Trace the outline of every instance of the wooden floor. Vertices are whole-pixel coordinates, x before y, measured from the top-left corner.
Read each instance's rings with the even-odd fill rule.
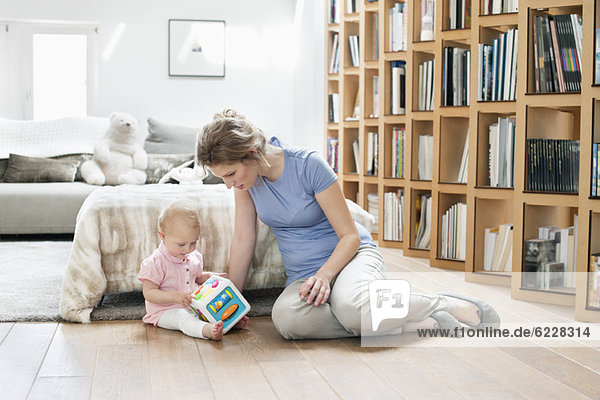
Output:
[[[149,327],[139,321],[97,322],[86,325],[66,323],[0,323],[0,399],[240,399],[296,399],[487,399],[600,399],[600,349],[592,346],[472,347],[425,347],[373,348],[361,347],[360,339],[300,341],[284,341],[276,331],[269,317],[251,319],[250,329],[227,334],[221,343],[189,338],[180,333]],[[464,283],[464,273],[449,271],[432,273],[425,260],[405,258],[399,250],[383,249],[388,269],[410,278],[413,291],[432,293],[454,290],[484,299],[496,307],[503,321],[518,322],[542,321],[568,322],[573,320],[573,310],[566,307],[526,303],[510,299],[509,288]]]

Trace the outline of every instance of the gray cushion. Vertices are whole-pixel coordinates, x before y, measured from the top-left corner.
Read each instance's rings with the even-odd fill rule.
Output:
[[[74,154],[64,155],[51,157],[49,158],[60,160],[67,160],[72,161],[77,164],[77,171],[75,177],[75,182],[85,182],[81,174],[81,166],[85,161],[90,160],[93,156],[93,154],[87,153],[77,153],[79,154]]]
[[[150,153],[148,156],[148,165],[146,172],[147,177],[146,182],[148,184],[158,183],[161,177],[167,173],[172,169],[194,158],[194,154],[154,154]]]
[[[28,157],[10,153],[8,163],[2,181],[6,183],[29,183],[52,182],[74,182],[75,176],[79,162],[71,160],[57,160],[46,158]]]
[[[196,136],[202,129],[177,125],[164,123],[151,118],[147,118],[149,134],[145,140],[144,144],[144,148],[147,153],[164,154],[189,154],[195,152]]]

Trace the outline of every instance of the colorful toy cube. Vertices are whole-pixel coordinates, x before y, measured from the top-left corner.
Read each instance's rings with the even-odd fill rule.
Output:
[[[224,327],[223,332],[225,333],[231,329],[250,309],[250,305],[244,298],[231,281],[223,277],[217,275],[213,275],[193,293],[193,299],[190,306],[195,313],[202,319],[208,322],[215,323],[218,321],[223,321]]]

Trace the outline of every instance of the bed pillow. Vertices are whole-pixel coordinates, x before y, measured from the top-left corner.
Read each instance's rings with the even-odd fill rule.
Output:
[[[147,153],[162,154],[189,154],[195,152],[196,138],[197,134],[201,131],[201,128],[196,128],[164,123],[152,118],[148,118],[148,130],[149,134],[146,138],[144,144],[144,149]]]
[[[5,183],[28,183],[51,182],[74,182],[75,176],[77,170],[78,162],[70,160],[57,160],[45,158],[28,157],[10,153],[7,165],[2,181]]]

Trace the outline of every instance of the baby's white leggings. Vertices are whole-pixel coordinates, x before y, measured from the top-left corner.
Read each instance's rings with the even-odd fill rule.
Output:
[[[203,327],[208,323],[199,319],[197,315],[191,310],[180,308],[173,308],[175,309],[170,309],[164,312],[160,318],[157,325],[162,328],[172,330],[179,330],[189,336],[206,339],[203,335],[202,332]]]

